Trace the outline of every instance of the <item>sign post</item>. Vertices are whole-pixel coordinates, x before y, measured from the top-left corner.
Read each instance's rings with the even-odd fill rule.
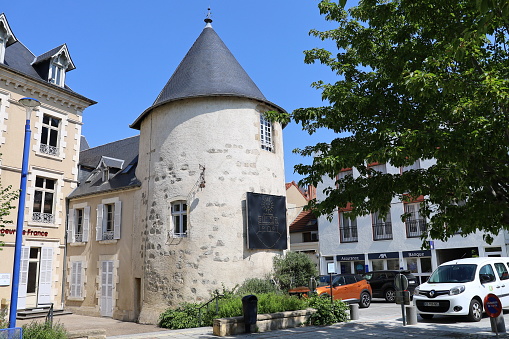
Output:
[[[330,294],[331,304],[333,304],[333,291],[332,280],[332,276],[335,272],[335,267],[334,263],[328,263],[329,282],[330,290]]]
[[[494,294],[489,293],[484,299],[484,308],[486,313],[490,318],[491,328],[495,330],[497,339],[499,336],[499,324],[503,332],[505,332],[505,324],[503,318],[500,318],[501,322],[497,321],[502,312],[502,304],[499,298]]]
[[[397,274],[395,278],[395,285],[397,292],[398,294],[398,292],[404,295],[404,291],[408,288],[408,281],[407,277],[403,274]],[[403,299],[402,297],[401,304],[401,308],[403,321],[403,325],[406,326],[405,307],[404,297]]]

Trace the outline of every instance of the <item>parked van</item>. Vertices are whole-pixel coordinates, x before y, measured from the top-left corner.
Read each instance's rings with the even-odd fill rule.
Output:
[[[426,283],[419,285],[414,291],[414,302],[421,317],[425,319],[431,319],[435,314],[444,315],[466,315],[470,321],[480,321],[482,317],[484,297],[491,292],[499,297],[504,307],[509,307],[509,257],[479,257],[477,258],[460,259],[447,262],[439,266],[432,274]]]

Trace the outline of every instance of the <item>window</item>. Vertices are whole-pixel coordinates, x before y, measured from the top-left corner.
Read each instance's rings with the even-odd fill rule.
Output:
[[[303,242],[314,242],[318,241],[318,233],[317,231],[313,231],[311,232],[303,232],[302,234],[303,238]]]
[[[263,114],[261,114],[260,117],[260,134],[261,148],[268,151],[273,151],[272,130],[272,123],[268,120],[265,118]]]
[[[65,69],[67,65],[68,61],[63,53],[53,59],[50,67],[49,82],[58,86],[63,87],[64,87],[65,81]]]
[[[187,237],[187,203],[182,201],[178,201],[173,203],[172,202],[171,210],[174,229],[173,233],[175,237]]]
[[[500,279],[501,280],[505,280],[509,279],[509,273],[504,263],[495,263],[494,265]]]
[[[68,234],[67,241],[71,243],[78,242],[76,243],[84,242],[88,242],[89,238],[89,225],[90,207],[86,206],[82,208],[70,209],[68,219]]]
[[[496,280],[494,271],[489,263],[481,268],[479,272],[480,280],[483,283],[492,282]]]
[[[358,236],[356,218],[349,217],[347,213],[341,211],[340,215],[341,217],[340,224],[340,242],[344,243],[347,242],[358,242]]]
[[[373,214],[372,222],[373,232],[373,240],[389,240],[393,238],[392,231],[392,226],[390,212],[384,218],[380,215],[380,211]]]
[[[55,194],[56,180],[40,177],[36,177],[34,197],[33,212],[32,219],[34,222],[38,222],[50,224],[54,224],[54,216],[53,212],[54,208],[54,198]]]
[[[113,202],[106,201],[106,204],[99,204],[97,208],[96,241],[106,240],[116,240],[120,239],[121,217],[121,201],[117,201]]]
[[[83,296],[83,284],[82,273],[83,263],[80,261],[73,261],[72,264],[71,268],[70,291],[70,297],[73,298],[82,298]]]
[[[418,203],[413,203],[409,204],[404,204],[405,213],[410,215],[405,219],[406,230],[408,238],[416,237],[420,237],[426,230],[426,220],[419,214],[420,204]]]
[[[411,165],[402,167],[402,172],[405,172],[411,170],[416,170],[421,168],[420,165],[420,160],[418,159],[412,164]]]
[[[5,36],[5,32],[3,32],[0,28],[0,63],[4,63],[5,53],[6,41]]]
[[[106,204],[104,205],[105,211],[105,226],[103,230],[103,240],[109,240],[113,239],[114,224],[114,204]]]
[[[42,124],[42,128],[40,146],[40,152],[46,154],[57,156],[59,155],[58,144],[58,140],[60,120],[51,116],[44,114]]]

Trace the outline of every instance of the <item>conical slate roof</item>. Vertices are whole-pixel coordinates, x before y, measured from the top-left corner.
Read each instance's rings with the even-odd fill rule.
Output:
[[[144,111],[130,127],[139,129],[142,120],[153,109],[166,103],[182,99],[213,96],[230,96],[251,98],[265,103],[277,110],[284,111],[283,109],[267,100],[256,85],[217,34],[209,22],[204,29],[173,74],[151,107]]]

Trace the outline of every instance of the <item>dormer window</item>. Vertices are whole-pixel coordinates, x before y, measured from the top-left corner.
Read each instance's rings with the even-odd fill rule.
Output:
[[[63,53],[58,56],[52,59],[51,64],[51,66],[49,76],[49,82],[61,87],[63,87],[65,83],[65,69],[67,66],[67,60],[64,54]]]
[[[16,42],[17,40],[11,30],[9,26],[6,18],[4,14],[0,12],[0,63],[4,64],[5,62],[5,56],[6,48]]]
[[[106,182],[112,178],[116,174],[123,169],[124,160],[103,156],[99,164],[98,168],[102,173],[102,182]]]

